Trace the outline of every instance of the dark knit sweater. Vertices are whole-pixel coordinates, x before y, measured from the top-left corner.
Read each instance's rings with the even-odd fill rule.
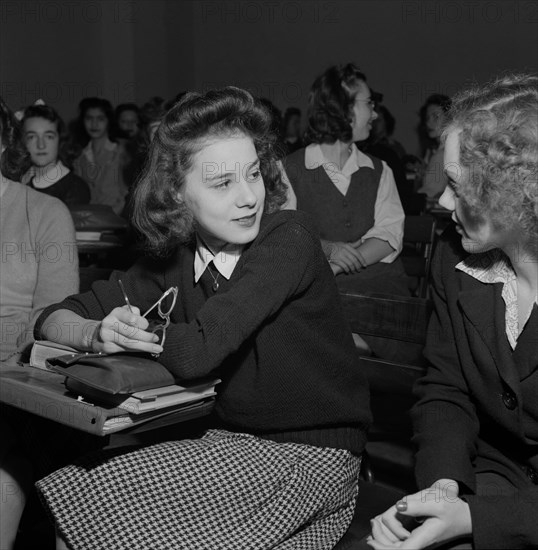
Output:
[[[363,451],[370,419],[368,387],[364,376],[360,370],[350,330],[344,319],[333,276],[321,249],[318,236],[306,214],[291,210],[263,216],[259,235],[243,252],[229,281],[221,277],[218,293],[212,292],[208,269],[196,285],[193,277],[194,245],[181,247],[171,259],[161,262],[142,260],[121,277],[131,302],[143,311],[151,306],[169,286],[179,286],[179,298],[172,314],[164,352],[158,360],[180,379],[191,379],[212,374],[220,377],[215,413],[217,424],[228,429],[250,433],[282,442],[287,441],[347,449],[358,455]],[[113,274],[110,280],[95,283],[90,292],[69,298],[44,312],[36,327],[38,335],[43,320],[55,309],[67,308],[86,318],[101,319],[114,308],[125,304],[117,282],[120,274]]]
[[[40,192],[57,198],[61,200],[69,206],[79,204],[89,204],[90,200],[90,190],[88,184],[81,178],[72,172],[71,171],[51,186],[44,188],[35,188],[33,178],[29,183],[30,187]]]

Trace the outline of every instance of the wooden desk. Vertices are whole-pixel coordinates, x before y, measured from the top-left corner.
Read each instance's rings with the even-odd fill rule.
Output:
[[[27,366],[11,365],[0,362],[0,402],[74,428],[97,435],[104,436],[121,431],[136,433],[194,419],[209,414],[214,406],[214,397],[200,402],[187,404],[182,408],[164,409],[140,415],[128,415],[124,409],[97,406],[77,400],[73,395],[68,393],[64,385],[64,376]]]

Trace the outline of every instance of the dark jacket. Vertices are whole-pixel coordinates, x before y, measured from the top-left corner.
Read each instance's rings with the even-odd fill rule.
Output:
[[[475,548],[538,548],[538,308],[535,306],[513,352],[505,333],[505,305],[501,295],[502,283],[486,284],[454,268],[468,254],[461,248],[461,237],[450,227],[443,236],[433,262],[434,301],[435,309],[430,323],[425,354],[430,363],[426,376],[417,385],[418,402],[413,411],[415,441],[418,445],[416,472],[419,488],[428,488],[436,479],[449,478],[460,482],[460,495],[469,503],[472,519]]]

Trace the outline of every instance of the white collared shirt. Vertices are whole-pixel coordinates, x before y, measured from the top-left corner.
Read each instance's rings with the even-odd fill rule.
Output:
[[[392,171],[383,160],[382,163],[382,171],[375,204],[374,224],[362,238],[362,242],[373,237],[387,242],[395,250],[380,261],[384,263],[391,263],[397,258],[402,248],[405,215],[401,203]],[[336,164],[326,159],[319,144],[311,144],[305,148],[305,168],[310,169],[315,169],[322,166],[330,179],[342,195],[346,194],[350,184],[352,175],[362,167],[374,168],[372,160],[352,143],[350,147],[351,153],[341,171]],[[288,189],[288,199],[282,208],[296,210],[297,206],[297,199],[283,165],[281,161],[278,161],[283,181]]]
[[[240,258],[243,248],[242,246],[232,245],[227,245],[215,255],[207,247],[200,238],[196,235],[196,251],[194,259],[194,282],[197,283],[212,260],[217,271],[227,280],[229,280]]]
[[[519,335],[522,331],[532,312],[533,305],[538,303],[538,293],[535,297],[534,302],[525,313],[523,323],[520,328],[518,318],[519,314],[517,296],[517,280],[515,272],[503,252],[499,249],[494,249],[487,252],[479,254],[472,254],[456,265],[456,268],[483,283],[491,284],[496,283],[502,283],[502,297],[505,303],[505,329],[507,337],[512,349],[515,349]]]

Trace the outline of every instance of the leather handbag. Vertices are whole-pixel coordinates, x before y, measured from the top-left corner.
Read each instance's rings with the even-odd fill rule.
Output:
[[[65,355],[46,360],[50,369],[78,382],[111,395],[126,394],[176,384],[175,378],[163,365],[145,354],[135,353],[121,353],[109,355],[92,353],[83,353]]]

